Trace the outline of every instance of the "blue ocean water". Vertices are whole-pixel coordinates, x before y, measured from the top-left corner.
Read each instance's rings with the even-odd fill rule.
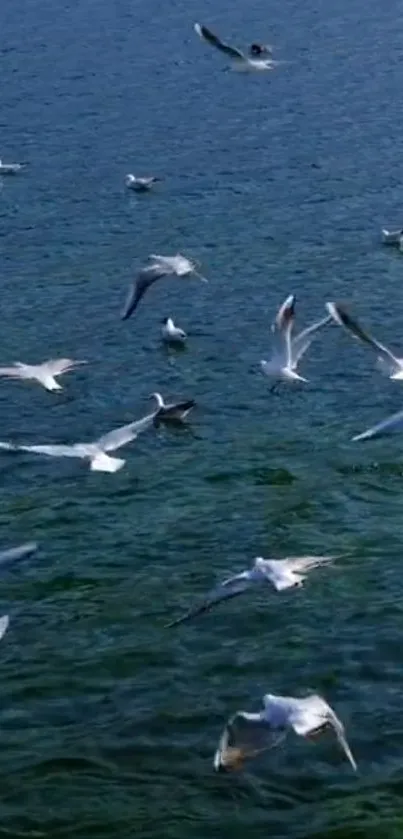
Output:
[[[379,228],[401,226],[401,137],[400,92],[403,33],[402,4],[394,0],[383,6],[370,0],[205,3],[84,2],[4,0],[0,10],[2,84],[0,131],[0,157],[29,163],[19,177],[3,179],[0,192],[2,315],[1,364],[66,356],[88,359],[88,366],[63,378],[61,395],[3,379],[0,389],[0,439],[28,442],[87,440],[146,413],[150,391],[159,390],[168,398],[196,398],[190,433],[165,430],[142,437],[123,452],[127,467],[113,476],[93,473],[75,461],[1,454],[1,541],[4,546],[35,538],[41,545],[39,556],[2,575],[2,611],[11,614],[11,627],[0,647],[2,674],[1,731],[2,833],[15,836],[195,839],[240,836],[303,839],[378,839],[380,829],[391,839],[401,836],[403,726],[401,716],[402,549],[402,462],[400,438],[358,447],[349,438],[403,404],[398,385],[375,373],[371,355],[332,325],[317,338],[301,369],[310,384],[272,394],[258,364],[269,352],[271,319],[287,293],[295,292],[300,325],[322,315],[325,300],[343,299],[381,339],[399,351],[403,326],[400,299],[402,256],[379,245]],[[256,709],[264,692],[297,694],[309,690],[322,692],[344,720],[360,771],[356,778],[330,738],[314,746],[294,738],[235,777],[216,775],[211,758],[225,719],[238,708]],[[279,596],[270,590],[229,604],[171,633],[163,627],[222,577],[248,566],[255,555],[284,556],[310,552],[344,554],[334,568],[313,573],[304,589]],[[210,283],[163,281],[148,292],[135,318],[122,324],[118,316],[130,281],[149,253],[179,252],[199,260]],[[198,19],[241,48],[254,40],[273,43],[283,64],[271,74],[245,75],[227,72],[224,58],[199,41],[191,28]],[[176,354],[160,346],[160,321],[169,314],[189,333],[187,350]],[[164,177],[151,195],[135,196],[124,189],[124,175],[130,171]]]

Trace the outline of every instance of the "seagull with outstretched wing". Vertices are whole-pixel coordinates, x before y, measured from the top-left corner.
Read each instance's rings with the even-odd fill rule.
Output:
[[[207,282],[206,278],[199,273],[195,262],[180,254],[172,256],[166,256],[153,254],[149,256],[150,264],[142,268],[138,274],[135,281],[130,287],[124,307],[121,316],[121,320],[127,320],[136,310],[142,298],[150,286],[154,284],[157,280],[170,275],[175,275],[181,278],[187,278],[192,275],[197,276],[202,282]]]
[[[243,768],[246,759],[251,758],[276,745],[292,730],[298,735],[307,738],[315,738],[326,731],[333,731],[344,753],[355,771],[357,766],[346,737],[344,726],[331,707],[321,696],[314,694],[301,698],[282,696],[268,694],[263,697],[263,710],[256,713],[238,711],[229,719],[221,736],[214,758],[214,769],[235,770]]]
[[[282,591],[289,588],[301,587],[306,579],[306,573],[312,569],[332,562],[335,557],[327,556],[305,556],[279,560],[257,557],[254,561],[252,568],[230,577],[217,585],[209,592],[200,605],[192,608],[184,615],[168,624],[168,628],[178,625],[209,610],[215,605],[223,601],[237,596],[247,591],[255,584],[272,584],[277,591]]]
[[[331,317],[337,324],[341,326],[355,338],[373,349],[376,353],[378,360],[378,364],[383,371],[393,380],[403,380],[403,358],[398,358],[384,345],[371,336],[347,311],[341,304],[333,302],[327,302],[326,307]]]
[[[296,296],[291,294],[286,299],[278,310],[275,320],[272,326],[273,340],[272,357],[268,360],[262,360],[260,364],[262,371],[269,377],[276,380],[305,382],[308,381],[297,372],[297,366],[302,357],[310,346],[317,331],[330,322],[331,318],[329,315],[312,324],[293,337],[293,331],[295,319],[295,312]]]
[[[205,26],[199,23],[195,23],[194,28],[199,37],[224,54],[231,60],[231,65],[234,69],[246,71],[265,71],[272,70],[279,62],[268,59],[263,59],[254,57],[250,57],[240,50],[229,45],[224,42],[209,29]],[[256,50],[251,54],[256,56]]]

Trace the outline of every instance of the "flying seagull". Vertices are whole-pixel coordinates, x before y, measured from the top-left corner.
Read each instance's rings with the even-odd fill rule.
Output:
[[[7,367],[0,367],[0,376],[29,380],[35,380],[45,387],[49,391],[58,391],[62,390],[61,385],[57,382],[55,377],[74,369],[88,362],[84,361],[80,361],[69,359],[59,359],[55,360],[50,360],[38,365],[30,365],[19,362],[15,362],[13,366]]]
[[[21,170],[24,166],[24,164],[14,163],[5,164],[0,159],[0,175],[10,175],[15,174]]]
[[[403,380],[403,358],[397,358],[390,350],[367,333],[360,325],[357,320],[353,319],[348,313],[340,304],[333,302],[327,302],[326,307],[332,318],[338,325],[342,326],[356,338],[366,345],[371,347],[377,354],[379,365],[382,369],[391,379],[398,380]]]
[[[144,192],[148,191],[152,188],[154,184],[162,180],[160,177],[153,176],[147,177],[137,177],[132,174],[127,174],[125,178],[125,183],[127,188],[140,192]]]
[[[288,381],[308,381],[297,373],[297,364],[311,344],[317,330],[326,324],[331,320],[330,315],[316,322],[302,331],[292,338],[292,334],[295,318],[295,306],[296,300],[295,295],[289,295],[280,308],[272,328],[274,335],[274,343],[272,356],[269,361],[264,360],[260,362],[261,368],[266,375],[272,378]]]
[[[154,392],[149,396],[157,401],[157,410],[155,414],[155,425],[158,425],[161,421],[174,422],[181,422],[185,420],[190,411],[196,404],[194,400],[190,400],[174,403],[165,403],[162,396],[159,392]]]
[[[215,47],[230,58],[233,69],[245,71],[263,71],[272,70],[279,63],[271,59],[251,58],[238,49],[230,46],[222,41],[210,30],[205,26],[195,22],[194,29],[200,38]],[[252,47],[250,50],[252,54],[256,56],[256,48],[258,45],[254,44],[255,51],[252,53]],[[259,51],[257,54],[261,54]]]
[[[0,443],[0,448],[4,450],[29,452],[57,457],[66,457],[81,458],[89,461],[91,470],[113,473],[119,470],[125,464],[125,460],[109,456],[108,452],[114,451],[134,440],[142,432],[154,424],[158,415],[158,410],[137,421],[125,425],[104,435],[94,442],[78,443],[67,445],[58,444],[40,445],[16,445],[9,443]]]
[[[181,617],[168,624],[168,628],[178,625],[209,610],[216,604],[239,595],[247,591],[256,583],[271,583],[278,592],[288,588],[301,587],[306,579],[306,573],[312,569],[333,561],[335,557],[327,556],[303,556],[305,557],[288,558],[281,560],[268,560],[257,556],[251,569],[244,571],[225,580],[210,591],[199,606],[193,608]]]
[[[158,280],[169,275],[175,275],[179,277],[184,278],[194,275],[204,282],[208,280],[198,273],[196,263],[190,260],[181,254],[177,254],[173,256],[165,256],[152,254],[148,258],[151,263],[141,269],[134,283],[130,288],[123,311],[121,315],[122,320],[128,319],[136,309],[140,301],[149,287]]]
[[[163,325],[161,330],[162,338],[166,343],[177,344],[183,345],[185,343],[187,336],[183,330],[176,326],[171,318],[164,318],[162,322]]]
[[[346,737],[344,726],[331,707],[321,696],[314,694],[299,698],[266,694],[263,698],[263,711],[256,713],[238,711],[229,719],[221,736],[214,758],[214,769],[235,770],[242,768],[245,760],[269,749],[283,740],[291,728],[297,735],[312,739],[330,729],[334,732],[339,744],[354,770],[357,771],[357,766]]]

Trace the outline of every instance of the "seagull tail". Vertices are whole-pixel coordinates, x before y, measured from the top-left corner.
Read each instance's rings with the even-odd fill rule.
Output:
[[[116,472],[122,468],[126,461],[123,459],[112,457],[103,452],[98,452],[95,456],[91,458],[90,466],[91,470],[112,473]]]

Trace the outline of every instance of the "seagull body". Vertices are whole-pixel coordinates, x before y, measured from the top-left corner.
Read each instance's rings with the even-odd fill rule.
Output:
[[[261,557],[256,558],[251,569],[244,571],[225,580],[212,589],[207,595],[200,606],[193,608],[180,618],[168,624],[168,628],[178,625],[211,609],[214,605],[248,591],[254,584],[271,583],[278,592],[288,588],[301,587],[306,579],[306,572],[312,569],[333,561],[335,557],[327,556],[306,556],[304,557],[288,558],[281,560],[268,560]]]
[[[0,368],[0,376],[30,380],[35,380],[45,387],[49,391],[62,390],[55,377],[71,370],[75,369],[79,366],[88,363],[85,361],[80,361],[69,359],[59,359],[55,360],[50,360],[38,365],[28,365],[17,361],[13,366]]]
[[[91,470],[114,473],[124,466],[126,460],[110,456],[108,452],[116,450],[137,438],[140,433],[154,424],[159,412],[155,411],[139,420],[118,428],[104,435],[94,442],[78,443],[67,445],[60,444],[28,445],[16,445],[8,443],[0,443],[0,449],[11,451],[21,451],[57,457],[66,457],[79,458],[89,461]]]
[[[269,59],[264,59],[252,58],[248,56],[241,51],[228,45],[219,39],[213,32],[203,25],[195,22],[194,29],[200,38],[216,48],[227,56],[231,61],[231,68],[242,71],[265,71],[272,70],[279,63]],[[263,50],[259,45],[255,44],[251,46],[250,51],[253,56],[262,54]],[[263,51],[269,51],[265,47]],[[255,51],[252,51],[253,46]],[[258,46],[259,51],[256,51]]]
[[[386,347],[375,339],[361,327],[357,320],[353,319],[341,305],[333,302],[327,302],[326,307],[332,318],[338,325],[342,326],[356,338],[366,345],[371,347],[376,352],[379,365],[384,372],[393,380],[403,380],[403,358],[398,358]]]
[[[309,347],[317,330],[326,324],[331,320],[330,315],[306,328],[292,339],[292,333],[295,317],[295,295],[289,295],[280,308],[272,328],[274,335],[274,344],[272,358],[268,361],[262,360],[260,364],[263,371],[268,377],[286,381],[301,381],[306,382],[307,380],[298,374],[296,369],[299,361]]]
[[[160,421],[175,422],[181,422],[185,420],[190,411],[196,404],[194,400],[188,400],[176,403],[165,403],[160,393],[154,392],[150,397],[155,399],[157,403],[156,420],[157,425]]]
[[[403,235],[403,230],[398,230],[390,231],[386,229],[382,229],[381,233],[382,239],[382,243],[386,245],[393,245],[400,246]]]
[[[318,735],[329,729],[334,732],[344,753],[355,771],[357,767],[345,734],[344,726],[331,707],[321,696],[314,694],[302,698],[298,698],[266,694],[263,698],[263,711],[256,713],[238,711],[230,718],[221,737],[214,758],[214,767],[217,771],[221,769],[231,770],[242,768],[244,761],[276,745],[292,730],[298,735],[308,738]]]
[[[5,164],[0,159],[0,175],[10,175],[18,173],[22,169],[24,165],[16,163]]]
[[[145,177],[137,177],[132,174],[127,174],[125,178],[125,183],[127,188],[140,192],[148,191],[152,188],[154,184],[161,180],[161,178],[155,176]]]
[[[164,318],[163,323],[162,329],[161,331],[163,340],[168,343],[180,344],[183,345],[186,340],[187,336],[185,332],[181,329],[175,326],[174,321],[170,318]]]
[[[129,290],[125,305],[121,315],[122,320],[126,320],[133,314],[145,293],[150,286],[158,280],[169,275],[175,275],[182,278],[194,275],[204,282],[208,281],[200,275],[196,269],[196,263],[181,254],[177,254],[173,256],[166,256],[153,254],[149,256],[150,264],[141,269],[135,281]]]

